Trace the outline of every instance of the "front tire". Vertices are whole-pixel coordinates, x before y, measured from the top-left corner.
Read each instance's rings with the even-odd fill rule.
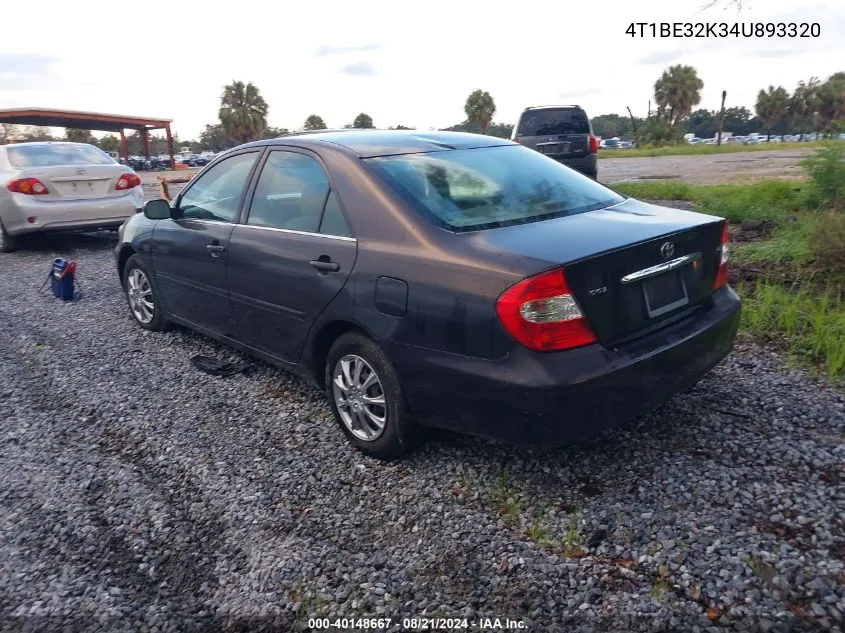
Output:
[[[352,332],[341,336],[332,346],[328,355],[325,371],[326,393],[336,421],[350,442],[360,450],[373,457],[384,460],[395,459],[417,446],[424,437],[423,429],[414,422],[405,402],[404,396],[395,370],[387,357],[378,345],[360,333]]]
[[[152,280],[152,275],[148,272],[141,259],[136,255],[132,255],[127,261],[124,271],[124,290],[131,313],[136,322],[145,329],[153,331],[163,331],[169,328],[170,323],[164,315],[161,304]]]
[[[5,253],[11,253],[18,249],[18,240],[14,237],[8,234],[2,224],[0,222],[0,252]]]

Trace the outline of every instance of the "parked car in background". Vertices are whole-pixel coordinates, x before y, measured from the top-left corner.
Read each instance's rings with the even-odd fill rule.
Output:
[[[622,139],[621,141],[620,139],[619,145],[620,149],[631,149],[635,147],[635,141],[631,140]]]
[[[599,147],[603,149],[620,149],[620,140],[617,138],[612,138],[610,139],[602,139],[599,144]]]
[[[8,252],[17,248],[19,236],[44,232],[117,227],[130,217],[143,209],[144,201],[140,178],[130,167],[118,164],[103,151],[90,144],[62,142],[33,142],[0,146],[0,251]]]
[[[597,159],[598,141],[592,130],[589,118],[583,109],[576,105],[566,106],[546,106],[525,108],[513,129],[511,139],[516,142],[539,152],[594,179],[597,179]]]
[[[218,157],[171,202],[155,200],[123,226],[114,256],[132,317],[146,330],[163,330],[173,321],[250,353],[322,386],[339,426],[352,444],[376,458],[394,458],[416,445],[428,425],[517,442],[559,443],[598,433],[694,383],[730,351],[738,326],[741,302],[727,284],[727,226],[722,218],[647,204],[620,195],[550,158],[504,139],[464,133],[350,130],[296,134],[242,145]]]

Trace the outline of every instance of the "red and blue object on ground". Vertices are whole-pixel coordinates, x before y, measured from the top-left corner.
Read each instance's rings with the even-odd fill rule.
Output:
[[[57,258],[53,262],[51,276],[50,278],[52,291],[55,297],[68,301],[73,300],[74,296],[74,287],[76,264],[74,261],[65,260],[61,258]]]

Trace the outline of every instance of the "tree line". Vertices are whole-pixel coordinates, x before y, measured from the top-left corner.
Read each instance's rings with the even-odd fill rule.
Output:
[[[823,82],[815,77],[800,82],[791,94],[781,86],[760,90],[752,112],[744,106],[731,106],[722,111],[692,108],[700,103],[703,84],[694,66],[676,65],[666,69],[654,84],[654,109],[650,101],[646,117],[634,117],[629,107],[627,116],[609,113],[591,118],[594,134],[605,138],[620,137],[634,138],[640,145],[660,145],[681,142],[685,132],[704,138],[714,137],[721,125],[723,131],[738,135],[760,132],[777,135],[815,131],[832,133],[845,127],[845,72],[836,73]],[[221,151],[249,141],[278,137],[290,131],[268,125],[269,106],[254,83],[234,80],[222,89],[217,121],[206,125],[198,139],[183,141],[174,133],[174,150],[187,146],[193,153],[204,150]],[[441,130],[487,134],[507,139],[514,125],[493,121],[496,111],[495,101],[489,92],[477,88],[468,96],[464,105],[465,120]],[[119,151],[120,141],[113,133],[96,140],[89,130],[67,129],[64,139],[79,142],[88,142],[108,151]],[[28,140],[58,140],[39,127],[0,126],[0,140],[14,127],[14,134]],[[370,114],[362,112],[343,128],[371,129],[376,127]],[[306,117],[301,130],[327,129],[324,119],[316,113]],[[140,131],[127,136],[128,154],[141,154],[143,145]],[[165,138],[151,136],[151,153],[158,154],[167,152]],[[396,125],[387,129],[415,129],[402,125]]]
[[[743,106],[732,106],[723,110],[691,109],[700,103],[703,83],[693,66],[676,65],[666,69],[654,85],[654,110],[649,103],[648,115],[644,118],[614,114],[592,118],[594,132],[601,137],[623,137],[634,138],[642,144],[668,144],[681,141],[684,133],[691,133],[700,138],[712,138],[717,134],[721,121],[722,131],[738,135],[747,135],[754,132],[775,135],[821,132],[829,134],[845,130],[845,72],[834,73],[824,83],[815,77],[800,82],[791,94],[782,86],[759,90],[753,112]]]

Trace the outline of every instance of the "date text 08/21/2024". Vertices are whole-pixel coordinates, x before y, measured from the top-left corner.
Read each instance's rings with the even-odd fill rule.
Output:
[[[820,24],[815,22],[810,23],[760,22],[739,22],[735,23],[717,22],[631,22],[624,33],[632,37],[675,38],[819,38],[821,34]]]
[[[474,619],[460,618],[417,617],[406,617],[401,619],[403,630],[412,631],[457,630],[499,631],[506,630],[524,630],[528,627],[525,621],[518,619],[491,617]],[[359,617],[349,618],[309,618],[308,623],[309,630],[387,630],[394,624],[394,618],[373,617],[373,618]]]

